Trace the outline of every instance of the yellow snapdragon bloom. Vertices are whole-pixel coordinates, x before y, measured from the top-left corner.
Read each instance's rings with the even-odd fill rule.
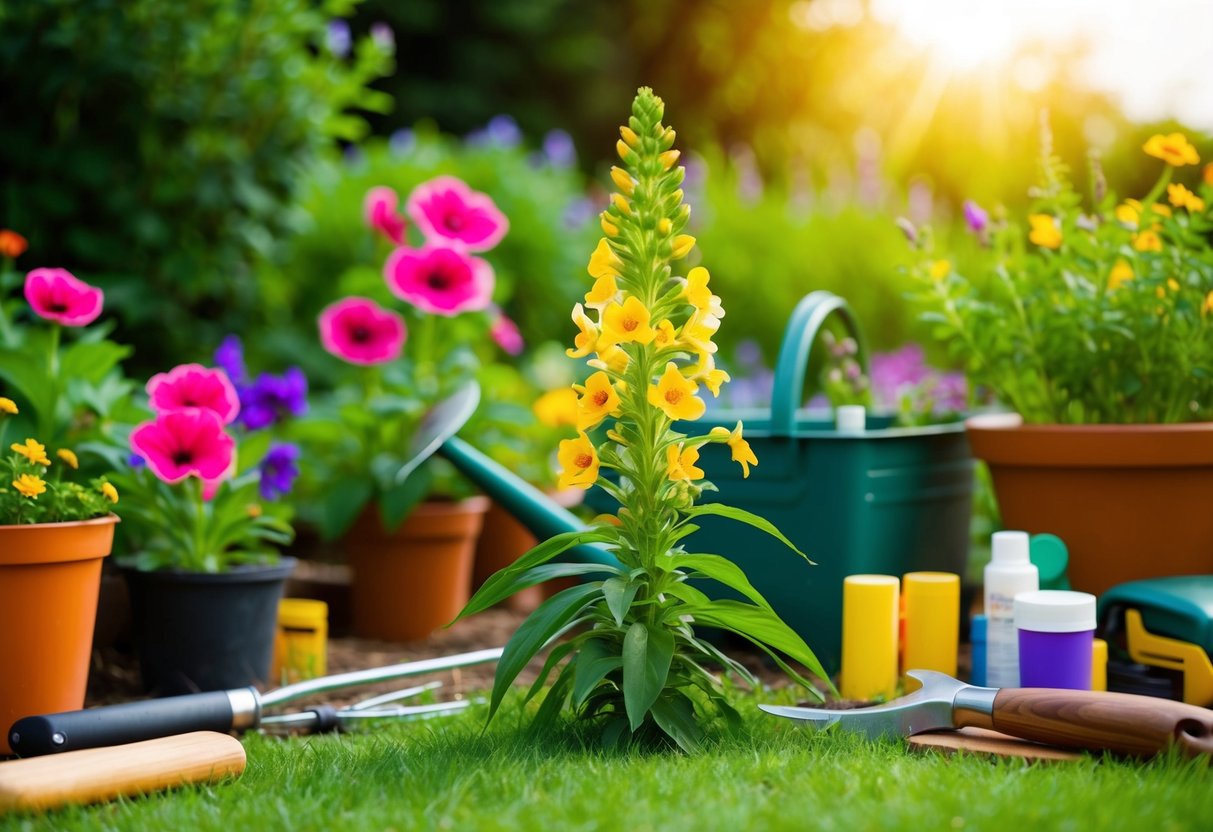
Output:
[[[618,410],[621,402],[608,374],[602,370],[591,375],[587,380],[577,404],[577,428],[581,431],[587,431],[597,426],[608,416]]]
[[[657,384],[649,387],[647,397],[649,403],[661,409],[670,420],[695,420],[702,416],[706,408],[705,403],[697,397],[698,385],[684,377],[673,362],[669,362]]]
[[[610,304],[603,310],[602,325],[603,337],[612,344],[627,343],[649,344],[655,339],[656,333],[650,325],[650,312],[636,296],[629,296],[621,306],[617,301]]]
[[[672,481],[690,481],[701,479],[705,476],[704,471],[693,464],[699,460],[699,452],[695,447],[683,448],[682,442],[677,445],[672,445],[667,448],[667,477]]]
[[[714,397],[718,397],[722,385],[731,380],[729,375],[726,371],[716,368],[713,355],[706,351],[701,351],[696,365],[690,376],[693,380],[703,383],[711,392]]]
[[[596,279],[607,276],[618,277],[621,264],[619,257],[612,249],[606,238],[601,238],[591,256],[587,269],[590,276]]]
[[[656,335],[653,343],[660,348],[665,348],[673,346],[676,342],[677,338],[677,334],[671,322],[667,319],[663,319],[658,325],[656,329]]]
[[[13,487],[22,495],[31,499],[37,499],[38,496],[46,491],[46,485],[42,478],[26,473],[17,477],[12,483]]]
[[[687,273],[687,283],[684,294],[688,301],[700,312],[718,319],[724,317],[724,311],[720,297],[712,293],[708,286],[710,274],[705,267],[695,267]]]
[[[605,345],[601,345],[594,359],[590,359],[587,364],[595,369],[604,370],[621,376],[626,370],[630,362],[630,357],[626,351],[614,343]]]
[[[1031,228],[1028,239],[1033,243],[1044,248],[1055,249],[1060,247],[1062,240],[1062,234],[1054,217],[1046,214],[1033,214],[1028,217]]]
[[[732,460],[741,464],[743,471],[743,478],[748,478],[750,465],[757,465],[758,461],[750,445],[743,437],[743,424],[739,420],[734,429],[730,431],[723,427],[714,427],[708,435],[718,441],[726,442],[730,448]]]
[[[601,335],[597,325],[586,315],[582,304],[578,303],[574,307],[572,314],[572,320],[578,326],[579,331],[574,340],[575,348],[566,350],[566,354],[572,358],[584,357],[597,350]]]
[[[45,466],[49,466],[51,462],[47,456],[45,446],[41,444],[32,438],[27,438],[25,444],[14,443],[10,446],[13,451],[25,457],[32,463]]]
[[[578,417],[577,396],[575,391],[568,387],[562,387],[545,392],[534,402],[532,409],[539,421],[544,425],[555,428],[566,426],[576,426]]]
[[[597,278],[590,291],[585,296],[585,302],[587,307],[595,309],[601,312],[607,305],[615,300],[619,291],[615,275],[611,274],[605,274]]]
[[[576,439],[562,440],[559,445],[557,456],[562,469],[559,476],[558,488],[563,490],[572,487],[588,489],[597,481],[600,464],[596,449],[584,432],[580,432]]]
[[[1195,147],[1191,145],[1184,134],[1176,132],[1168,135],[1157,134],[1149,138],[1143,146],[1143,151],[1148,155],[1164,160],[1167,164],[1178,167],[1190,164],[1198,164],[1200,160]]]

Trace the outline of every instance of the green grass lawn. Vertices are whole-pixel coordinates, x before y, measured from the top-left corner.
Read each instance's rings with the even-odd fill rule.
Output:
[[[388,725],[358,735],[282,739],[247,736],[248,768],[240,780],[88,808],[71,808],[46,815],[0,818],[0,829],[235,830],[299,829],[310,830],[443,829],[526,830],[881,829],[940,829],[1205,830],[1213,828],[1213,776],[1207,764],[1172,757],[1143,763],[1094,758],[1051,765],[908,752],[900,742],[868,743],[846,734],[812,734],[793,723],[760,714],[749,697],[739,704],[748,717],[743,735],[719,737],[706,752],[693,758],[668,750],[605,755],[572,728],[557,737],[536,738],[517,724],[517,708],[508,706],[486,735],[480,734],[483,707],[450,719]]]

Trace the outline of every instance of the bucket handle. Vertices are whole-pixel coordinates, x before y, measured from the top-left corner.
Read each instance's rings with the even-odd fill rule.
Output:
[[[771,409],[771,432],[774,437],[793,437],[797,410],[803,401],[804,379],[809,363],[811,349],[822,327],[831,315],[837,313],[842,320],[850,336],[854,338],[859,346],[858,358],[862,367],[867,365],[866,350],[858,322],[844,299],[827,290],[818,290],[807,295],[798,303],[789,320],[780,349],[775,372]]]

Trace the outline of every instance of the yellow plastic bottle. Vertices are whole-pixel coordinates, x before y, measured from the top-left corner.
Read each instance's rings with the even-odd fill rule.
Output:
[[[1107,691],[1107,676],[1108,646],[1105,640],[1097,638],[1093,640],[1091,691]]]
[[[270,678],[277,683],[288,683],[325,675],[327,667],[327,606],[326,602],[310,599],[284,598],[280,601],[278,615],[278,629]]]
[[[845,699],[868,700],[879,697],[890,698],[895,694],[898,678],[899,583],[896,576],[863,574],[849,576],[844,580],[843,599],[842,656],[840,676],[840,693]]]
[[[903,576],[903,590],[905,598],[905,619],[904,670],[918,669],[933,670],[955,677],[957,673],[957,657],[959,634],[960,579],[956,574],[939,572],[912,572]]]

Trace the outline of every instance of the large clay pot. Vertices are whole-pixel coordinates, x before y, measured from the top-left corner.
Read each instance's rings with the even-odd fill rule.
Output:
[[[20,717],[81,709],[85,697],[102,562],[111,552],[116,515],[89,520],[60,523],[0,526],[0,750],[0,754],[12,753],[7,738],[8,727]]]
[[[1159,576],[1213,573],[1213,423],[1155,425],[1025,425],[1018,416],[1001,414],[975,417],[965,422],[973,455],[989,464],[1004,527],[1036,533],[1054,533],[1064,540],[1070,551],[1069,576],[1074,589],[1099,594],[1122,582]]]
[[[239,565],[220,573],[202,573],[177,570],[142,571],[124,570],[130,592],[133,630],[145,689],[163,696],[270,684],[270,667],[277,628],[278,606],[285,582],[297,563],[294,558],[282,557],[276,563]]]
[[[490,501],[484,496],[455,502],[431,501],[417,506],[394,534],[385,531],[376,508],[365,510],[345,538],[345,548],[352,571],[352,597],[355,634],[391,641],[418,641],[454,619],[469,600],[474,548]]]

